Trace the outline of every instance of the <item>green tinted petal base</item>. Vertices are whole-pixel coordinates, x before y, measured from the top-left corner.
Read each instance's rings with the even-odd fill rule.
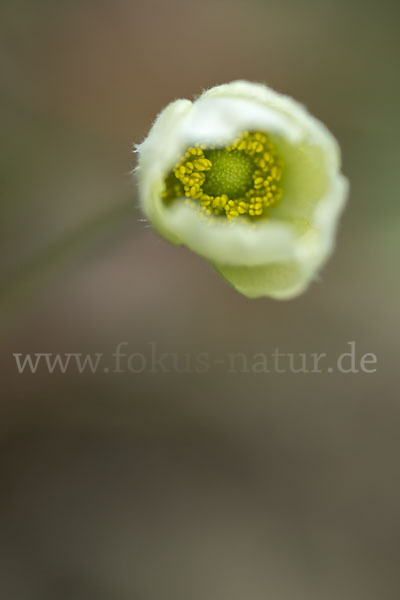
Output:
[[[292,262],[283,262],[251,267],[243,266],[230,266],[214,264],[214,268],[238,291],[249,298],[256,298],[266,296],[270,296],[276,299],[290,299],[299,294],[307,285],[308,281],[305,280],[301,272],[301,267],[298,263]]]

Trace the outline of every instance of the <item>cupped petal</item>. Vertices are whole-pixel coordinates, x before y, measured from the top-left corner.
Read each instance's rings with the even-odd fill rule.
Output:
[[[300,221],[296,224],[300,234],[296,244],[296,253],[294,259],[285,261],[267,261],[263,264],[254,264],[253,266],[235,265],[214,262],[213,265],[218,272],[241,293],[250,298],[269,296],[280,300],[291,299],[305,291],[317,273],[334,249],[336,223],[344,206],[348,192],[348,182],[346,178],[338,174],[332,183],[332,187],[319,204],[314,220],[315,228],[307,227]]]
[[[139,184],[139,196],[142,210],[159,233],[173,243],[182,243],[175,233],[165,225],[165,219],[166,207],[162,199],[165,177],[179,159],[185,148],[182,138],[178,133],[182,122],[192,107],[192,101],[181,99],[169,104],[157,117],[149,134],[143,143],[135,145],[139,158],[136,174]]]

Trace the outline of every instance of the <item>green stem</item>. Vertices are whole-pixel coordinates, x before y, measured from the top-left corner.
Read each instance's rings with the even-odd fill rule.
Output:
[[[3,315],[3,320],[9,321],[18,306],[32,294],[39,281],[45,281],[59,272],[59,264],[72,259],[74,255],[79,255],[84,247],[92,244],[104,234],[118,226],[118,224],[133,217],[132,200],[130,199],[81,225],[78,229],[59,240],[2,279],[0,293],[0,305]]]

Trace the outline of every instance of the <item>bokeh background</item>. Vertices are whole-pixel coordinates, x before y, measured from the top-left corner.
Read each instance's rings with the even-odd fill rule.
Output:
[[[1,112],[1,185],[2,387],[0,411],[0,598],[15,600],[114,599],[273,600],[396,600],[400,597],[399,364],[399,103],[399,3],[362,0],[147,0],[79,1],[11,0],[1,4],[0,26]],[[236,293],[199,257],[159,239],[142,219],[130,171],[136,163],[131,144],[143,140],[156,114],[173,98],[197,96],[205,88],[238,78],[260,81],[300,100],[333,131],[342,146],[344,171],[351,181],[350,201],[341,223],[336,252],[317,282],[295,301],[249,300]],[[370,351],[378,356],[377,373],[230,373],[220,364],[206,373],[99,373],[56,372],[18,373],[12,353],[113,353],[118,343],[128,341],[128,353],[149,353],[149,342],[159,351],[192,356],[201,351],[217,357],[230,353],[323,352],[334,358],[354,339],[358,356]]]

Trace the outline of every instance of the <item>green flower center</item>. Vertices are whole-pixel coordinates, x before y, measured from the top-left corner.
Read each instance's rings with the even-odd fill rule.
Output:
[[[204,151],[205,156],[212,164],[210,170],[206,172],[203,187],[204,192],[211,196],[217,196],[225,194],[234,199],[244,196],[247,191],[252,187],[253,181],[253,174],[255,167],[250,157],[244,153],[237,150],[230,152],[224,149]]]
[[[275,146],[267,134],[260,132],[244,132],[231,144],[223,148],[207,147],[203,145],[188,148],[184,156],[166,178],[164,191],[162,195],[164,201],[171,202],[180,197],[184,196],[187,202],[201,208],[206,214],[234,218],[241,215],[253,218],[267,216],[267,209],[278,201],[282,195],[281,179],[283,170],[283,163],[279,156]]]

